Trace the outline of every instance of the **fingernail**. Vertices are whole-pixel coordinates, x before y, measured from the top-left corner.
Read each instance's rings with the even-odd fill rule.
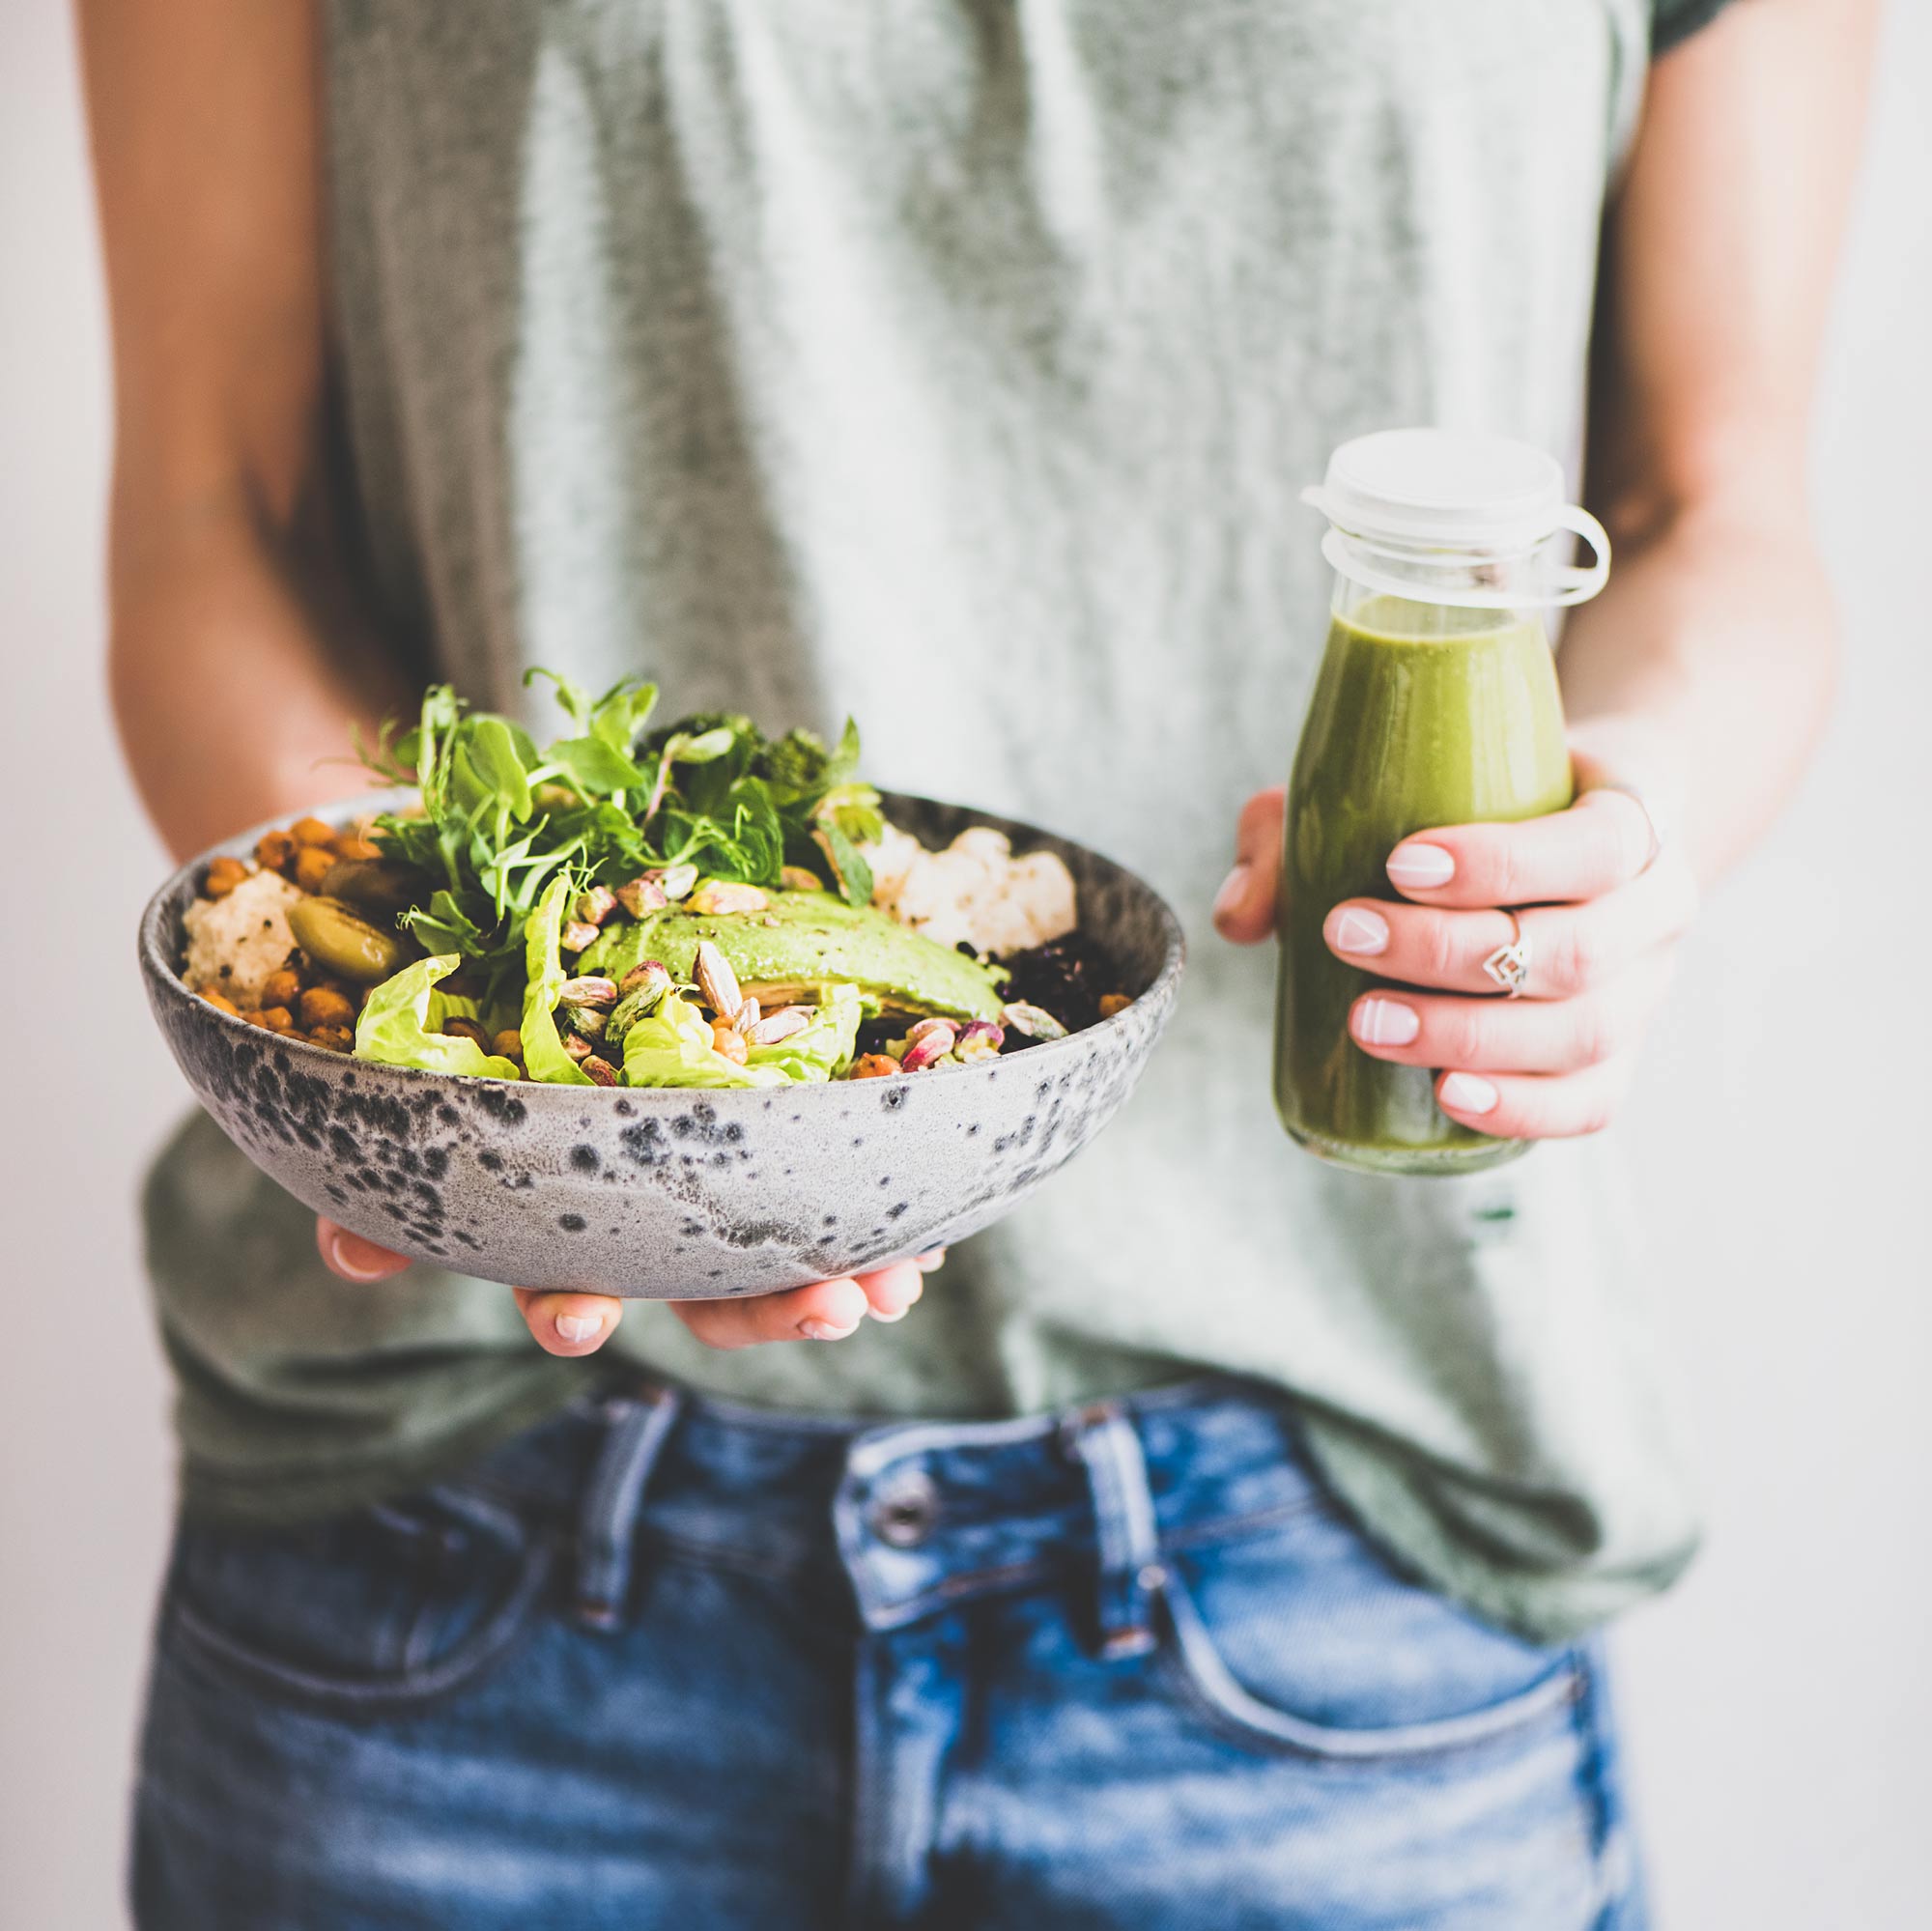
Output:
[[[1369,1045],[1401,1045],[1414,1041],[1420,1030],[1419,1016],[1413,1008],[1400,1001],[1369,997],[1354,1008],[1353,1029],[1358,1038]]]
[[[840,1327],[819,1318],[809,1318],[799,1323],[798,1331],[804,1338],[820,1341],[837,1341],[847,1337],[856,1331],[857,1323]]]
[[[1333,943],[1338,950],[1355,954],[1376,954],[1385,951],[1389,938],[1389,927],[1380,915],[1351,906],[1343,908],[1335,918],[1333,927]]]
[[[1458,1071],[1449,1073],[1442,1082],[1440,1096],[1444,1106],[1463,1112],[1485,1114],[1494,1107],[1498,1098],[1497,1088],[1489,1081],[1471,1074]]]
[[[923,1291],[923,1281],[916,1276],[910,1292],[906,1294],[901,1305],[892,1311],[882,1311],[875,1306],[870,1311],[872,1320],[890,1322],[901,1320],[920,1299]]]
[[[1212,906],[1212,917],[1219,919],[1236,914],[1244,903],[1249,892],[1252,867],[1244,863],[1234,867],[1215,895]]]
[[[563,1314],[555,1317],[554,1327],[560,1338],[569,1343],[577,1344],[596,1336],[602,1325],[601,1318],[594,1315],[575,1315]]]
[[[935,1271],[944,1264],[947,1255],[946,1248],[938,1248],[915,1257],[914,1264],[923,1274]]]
[[[372,1283],[383,1278],[387,1270],[380,1265],[372,1267],[358,1263],[354,1259],[343,1235],[339,1231],[328,1236],[329,1258],[335,1271],[354,1282]]]
[[[1403,888],[1428,889],[1441,886],[1453,878],[1456,867],[1453,856],[1445,849],[1425,843],[1400,845],[1387,861],[1385,869],[1392,882]]]

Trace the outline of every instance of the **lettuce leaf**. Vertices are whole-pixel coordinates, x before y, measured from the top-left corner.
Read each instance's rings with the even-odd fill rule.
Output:
[[[527,976],[520,1027],[526,1069],[529,1079],[547,1083],[588,1086],[594,1083],[565,1052],[554,1016],[559,991],[567,977],[560,955],[560,935],[563,914],[572,888],[568,876],[560,872],[551,883],[528,917],[526,931]]]
[[[844,982],[820,988],[821,1002],[808,1027],[771,1045],[752,1045],[747,1056],[749,1067],[778,1067],[791,1083],[823,1083],[837,1076],[851,1062],[864,1003],[857,987]]]
[[[438,991],[438,982],[457,971],[463,960],[453,953],[418,959],[375,987],[357,1019],[355,1051],[357,1058],[374,1063],[478,1077],[517,1079],[519,1070],[511,1060],[487,1053],[471,1039],[443,1034],[439,1030],[447,1017],[478,1017],[477,1002]]]
[[[688,998],[673,990],[652,1013],[635,1022],[624,1037],[622,1079],[625,1084],[639,1087],[746,1088],[788,1083],[792,1076],[778,1065],[740,1065],[716,1049],[711,1028]]]

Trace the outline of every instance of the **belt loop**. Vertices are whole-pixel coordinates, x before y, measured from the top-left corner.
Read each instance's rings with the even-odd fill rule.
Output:
[[[1111,1660],[1146,1654],[1154,1644],[1151,1598],[1166,1578],[1158,1559],[1157,1524],[1140,1438],[1129,1417],[1116,1405],[1099,1403],[1069,1418],[1067,1446],[1085,1465],[1092,1491],[1098,1545],[1097,1620],[1100,1657]]]
[[[680,1396],[674,1388],[651,1386],[639,1396],[622,1396],[607,1404],[608,1429],[584,1492],[578,1524],[578,1620],[607,1630],[616,1624],[629,1592],[637,1522],[645,1488],[660,1451],[680,1409]]]

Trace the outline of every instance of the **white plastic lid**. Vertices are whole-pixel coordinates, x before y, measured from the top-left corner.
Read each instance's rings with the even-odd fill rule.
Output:
[[[1409,427],[1375,433],[1345,442],[1332,453],[1323,483],[1301,494],[1335,525],[1323,549],[1339,566],[1365,582],[1372,579],[1374,559],[1460,553],[1471,560],[1529,555],[1563,531],[1583,535],[1597,554],[1586,570],[1560,568],[1551,574],[1547,603],[1573,603],[1595,594],[1608,575],[1608,544],[1600,525],[1587,512],[1567,503],[1563,469],[1554,457],[1529,444],[1483,433]],[[1519,590],[1507,596],[1471,594],[1451,601],[1480,603],[1522,601]],[[1337,531],[1359,542],[1336,548]],[[1369,566],[1352,554],[1366,545]]]
[[[1534,446],[1492,435],[1415,427],[1374,433],[1344,443],[1331,455],[1324,483],[1304,497],[1344,528],[1365,536],[1503,551],[1530,549],[1555,532],[1566,500],[1563,472],[1555,458]]]

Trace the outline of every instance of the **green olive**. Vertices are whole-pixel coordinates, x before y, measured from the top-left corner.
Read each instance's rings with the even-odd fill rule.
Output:
[[[288,921],[298,945],[315,965],[357,983],[375,984],[390,977],[404,961],[404,946],[399,936],[379,929],[339,899],[324,896],[306,897],[290,908]]]
[[[341,900],[389,925],[399,913],[412,905],[426,903],[433,889],[432,882],[414,866],[392,860],[343,859],[336,862],[323,877],[318,889],[321,895]]]

